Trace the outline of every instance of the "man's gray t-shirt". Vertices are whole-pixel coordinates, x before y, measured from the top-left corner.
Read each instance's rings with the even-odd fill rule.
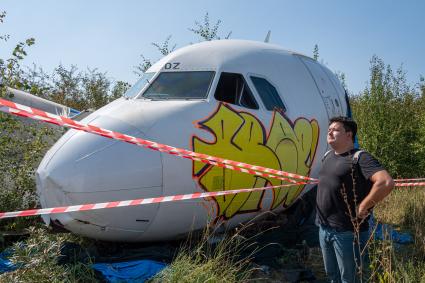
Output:
[[[354,169],[354,174],[359,175],[355,180],[356,185],[353,187],[352,169],[354,164],[353,155],[357,150],[355,149],[348,152],[338,155],[333,151],[325,156],[319,175],[319,182],[316,201],[317,219],[318,224],[328,226],[336,229],[339,231],[353,231],[353,226],[351,218],[355,218],[356,208],[367,195],[372,187],[372,183],[369,179],[375,173],[384,169],[380,164],[373,156],[366,152],[362,152],[359,157],[357,167],[358,169]],[[368,229],[368,221],[363,221],[360,230],[364,231]]]

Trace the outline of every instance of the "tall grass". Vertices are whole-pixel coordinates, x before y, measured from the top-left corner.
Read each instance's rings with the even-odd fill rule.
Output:
[[[410,188],[408,189],[396,189],[382,202],[375,208],[375,216],[379,222],[391,224],[394,228],[410,232],[414,239],[414,243],[407,245],[395,244],[389,235],[385,235],[383,240],[372,239],[368,244],[370,263],[365,282],[425,282],[425,188]],[[255,276],[250,264],[250,258],[240,259],[241,247],[247,242],[237,235],[229,236],[214,249],[205,237],[195,248],[191,245],[187,245],[177,256],[171,265],[156,277],[152,282],[236,282],[251,281],[256,282]],[[310,256],[303,264],[312,269],[318,279],[325,279],[323,264],[319,248],[312,248],[310,252]],[[262,282],[273,281],[274,274],[271,278],[264,278]]]
[[[425,188],[415,187],[417,188],[394,189],[391,194],[375,207],[374,212],[377,222],[389,224],[395,229],[401,232],[408,232],[413,236],[414,242],[411,244],[403,245],[395,243],[388,233],[384,234],[384,240],[371,239],[368,243],[367,248],[369,252],[370,263],[367,278],[364,282],[394,283],[397,282],[414,282],[425,283]],[[319,280],[326,280],[320,248],[314,248],[310,250],[310,258],[306,264],[306,266],[312,269]]]
[[[30,228],[31,237],[25,241],[15,243],[13,247],[13,254],[10,261],[23,266],[15,271],[5,273],[0,275],[0,282],[91,282],[98,282],[95,275],[94,271],[90,268],[89,264],[78,262],[73,262],[66,264],[58,264],[62,244],[66,241],[81,242],[82,240],[70,234],[49,234],[45,228]]]
[[[421,260],[425,260],[425,188],[415,187],[414,188],[396,189],[391,193],[389,197],[382,202],[375,210],[376,216],[378,220],[384,223],[389,223],[401,229],[411,232],[414,238],[414,242],[413,249],[415,253],[414,256]]]
[[[223,238],[216,244],[210,243],[214,236],[208,229],[204,233],[201,239],[197,240],[192,239],[185,243],[169,267],[166,268],[155,277],[151,282],[244,282],[248,280],[253,273],[253,269],[250,265],[250,256],[241,257],[249,241],[238,232],[233,234],[229,233],[222,235]]]
[[[382,202],[375,209],[375,216],[378,221],[390,224],[397,229],[408,231],[413,235],[414,243],[407,245],[396,245],[387,234],[384,240],[372,240],[368,246],[370,257],[370,275],[368,282],[425,282],[425,188],[411,188],[409,189],[396,189]],[[218,244],[211,244],[212,233],[208,230],[201,238],[188,240],[183,246],[172,263],[152,280],[152,282],[243,282],[250,281],[257,282],[255,271],[251,262],[252,255],[244,256],[246,246],[251,244],[251,240],[243,237],[241,233],[226,233]],[[75,242],[84,244],[81,238],[68,234],[50,235],[44,228],[34,228],[30,231],[32,236],[25,241],[14,245],[14,254],[11,260],[24,264],[21,269],[0,275],[0,282],[99,282],[89,264],[74,262],[63,265],[58,264],[57,260],[60,254],[60,247],[65,241]],[[324,278],[320,249],[312,249],[308,262],[303,262],[311,268],[319,279]],[[260,282],[268,282],[278,275],[270,274]]]
[[[425,282],[425,188],[408,188],[406,189],[395,189],[375,210],[375,215],[378,221],[391,224],[395,227],[404,231],[408,231],[413,235],[414,243],[410,245],[398,245],[392,242],[390,235],[385,235],[384,241],[374,241],[369,245],[369,249],[371,261],[371,281],[376,282]]]

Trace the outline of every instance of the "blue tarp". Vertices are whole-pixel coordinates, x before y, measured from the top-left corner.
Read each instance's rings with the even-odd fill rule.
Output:
[[[374,235],[375,239],[383,240],[384,239],[391,239],[394,243],[401,244],[406,244],[413,243],[413,236],[408,233],[396,231],[391,225],[379,223],[375,225],[375,220],[373,216],[373,214],[369,221],[370,230],[371,229],[375,229]]]
[[[11,254],[12,253],[8,250],[6,250],[0,253],[0,274],[7,272],[12,271],[20,267],[21,266],[12,263],[8,258]]]
[[[93,264],[92,267],[103,275],[106,281],[111,283],[120,282],[144,282],[154,276],[164,268],[166,267],[166,264],[154,261],[148,260],[138,260],[134,261],[115,263],[101,263]]]
[[[138,260],[136,261],[132,261],[116,263],[101,263],[93,264],[92,268],[100,272],[103,276],[106,281],[111,283],[120,282],[128,282],[135,283],[144,282],[154,276],[164,268],[166,267],[166,264],[159,262],[148,260]],[[18,269],[22,266],[18,264],[13,264],[8,258],[11,254],[10,249],[0,253],[0,274]]]

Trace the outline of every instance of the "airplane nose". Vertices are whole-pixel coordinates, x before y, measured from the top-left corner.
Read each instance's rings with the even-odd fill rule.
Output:
[[[47,154],[41,163],[37,171],[37,190],[43,207],[51,207],[103,202],[127,200],[153,197],[163,195],[162,186],[162,165],[160,153],[134,145],[88,133],[71,130],[62,137]],[[59,223],[69,230],[87,236],[105,240],[117,240],[136,241],[152,222],[158,209],[158,204],[139,206],[97,210],[45,216],[42,218],[48,223],[52,220]],[[109,117],[97,117],[91,124],[108,129],[134,136],[147,138],[142,132],[128,123]]]

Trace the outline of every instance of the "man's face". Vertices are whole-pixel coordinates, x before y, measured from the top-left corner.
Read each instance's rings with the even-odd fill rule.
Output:
[[[338,122],[335,122],[330,125],[328,129],[327,140],[328,144],[333,148],[339,148],[348,146],[352,144],[353,143],[352,138],[352,132],[347,132],[344,128],[342,123]]]

